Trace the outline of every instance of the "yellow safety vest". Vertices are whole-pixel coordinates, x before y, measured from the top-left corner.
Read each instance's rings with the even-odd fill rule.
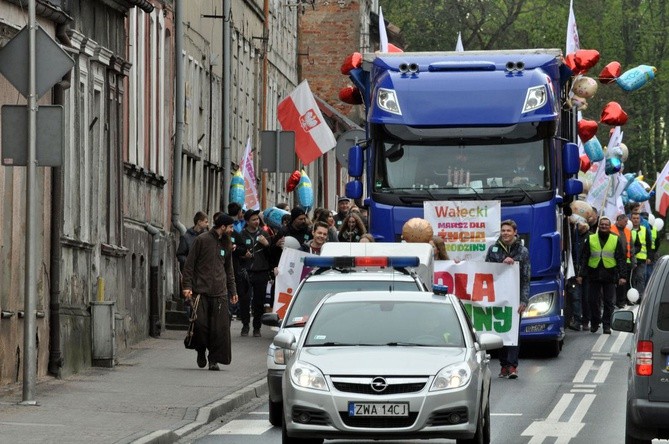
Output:
[[[648,256],[646,241],[646,229],[644,226],[640,226],[639,229],[633,229],[632,234],[633,242],[636,242],[637,234],[638,233],[639,238],[641,245],[641,249],[635,256],[637,259],[646,260]]]
[[[651,230],[652,238],[652,243],[653,247],[652,247],[654,251],[657,250],[658,246],[659,246],[658,239],[658,233],[656,228],[654,226]]]
[[[589,236],[590,253],[591,252],[588,262],[588,266],[592,268],[597,268],[601,260],[605,268],[613,268],[616,266],[615,253],[616,246],[618,242],[618,237],[617,235],[610,233],[606,243],[602,249],[598,234],[593,234]]]

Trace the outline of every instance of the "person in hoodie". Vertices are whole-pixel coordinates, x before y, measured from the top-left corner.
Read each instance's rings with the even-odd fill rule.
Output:
[[[520,289],[518,311],[519,315],[522,315],[529,301],[530,279],[531,273],[529,252],[517,235],[517,226],[515,221],[509,219],[501,222],[500,235],[496,243],[490,246],[487,252],[486,258],[486,262],[503,263],[509,265],[519,262],[520,278]],[[499,375],[500,378],[516,379],[518,376],[517,369],[518,365],[519,346],[503,346],[498,352],[501,368]]]
[[[209,223],[207,215],[202,211],[198,211],[195,215],[193,220],[194,224],[193,227],[187,229],[186,233],[180,237],[179,243],[176,254],[181,272],[182,271],[189,252],[196,237],[208,229],[208,225]]]

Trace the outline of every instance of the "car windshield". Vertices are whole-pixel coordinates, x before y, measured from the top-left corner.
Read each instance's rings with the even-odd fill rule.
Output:
[[[447,347],[464,347],[464,340],[461,326],[454,307],[448,302],[441,303],[394,301],[354,301],[346,302],[327,303],[321,307],[312,323],[305,340],[305,346],[389,346],[393,347],[414,346]]]
[[[395,291],[420,291],[420,289],[415,281],[356,281],[338,280],[336,281],[305,281],[295,299],[286,316],[287,322],[284,327],[291,327],[304,326],[314,309],[323,298],[328,294],[341,292],[360,291],[390,290]]]

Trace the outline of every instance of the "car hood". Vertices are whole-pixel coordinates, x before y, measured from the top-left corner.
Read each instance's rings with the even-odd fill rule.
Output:
[[[326,375],[376,375],[380,374],[391,375],[433,375],[446,366],[464,361],[467,349],[454,347],[413,347],[401,346],[395,347],[385,346],[379,347],[369,346],[341,347],[310,347],[301,349],[299,360],[308,362],[317,367]]]

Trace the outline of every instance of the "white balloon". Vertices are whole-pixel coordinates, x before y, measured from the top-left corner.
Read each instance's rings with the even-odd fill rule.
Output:
[[[655,220],[656,219],[654,215],[653,214],[649,214],[648,217],[648,221],[651,226],[654,226]]]
[[[620,145],[619,146],[622,151],[622,159],[621,159],[624,163],[628,158],[629,152],[628,148],[624,143],[620,143]]]
[[[627,298],[630,302],[634,304],[635,303],[639,300],[639,291],[634,288],[630,288],[627,293]]]
[[[664,226],[664,220],[660,218],[656,218],[655,221],[655,223],[653,225],[654,227],[658,232],[662,230]]]
[[[283,247],[284,249],[289,248],[296,249],[300,249],[300,245],[299,241],[295,238],[291,236],[285,236],[284,239],[284,243]]]
[[[631,220],[628,219],[627,226],[628,229],[632,230],[633,226],[633,222],[632,224]]]

